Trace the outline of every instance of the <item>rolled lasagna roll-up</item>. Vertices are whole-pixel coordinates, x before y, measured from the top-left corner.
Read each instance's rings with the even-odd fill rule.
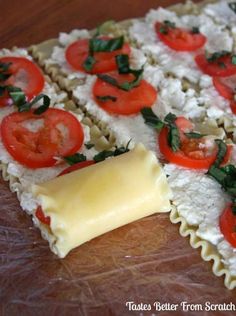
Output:
[[[51,220],[50,227],[46,225],[38,223],[43,235],[49,242],[51,250],[61,258],[65,257],[70,250],[98,236],[121,226],[157,212],[166,212],[170,210],[170,197],[171,193],[164,173],[154,154],[145,149],[143,145],[137,145],[134,149],[127,153],[121,155],[59,177],[39,185],[34,185],[32,188],[34,195],[38,200],[46,217],[49,216]]]

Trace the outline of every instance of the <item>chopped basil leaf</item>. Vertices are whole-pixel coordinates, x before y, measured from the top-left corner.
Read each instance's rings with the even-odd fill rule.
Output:
[[[97,74],[98,78],[120,89],[127,91],[129,91],[135,87],[139,85],[140,81],[142,80],[143,68],[141,69],[136,70],[130,69],[129,64],[127,66],[127,59],[126,55],[117,55],[116,57],[116,61],[119,69],[120,66],[123,69],[120,71],[125,71],[134,75],[134,80],[130,82],[127,81],[122,83],[118,83],[118,81],[114,78],[106,74]],[[123,73],[125,72],[120,72]]]
[[[235,65],[236,65],[236,55],[232,55],[231,59],[231,63]]]
[[[218,151],[216,160],[212,166],[208,170],[207,174],[213,177],[222,187],[225,191],[227,193],[231,196],[233,204],[232,208],[232,212],[236,215],[236,168],[235,166],[230,164],[223,167],[219,167],[224,158],[227,151],[227,145],[221,140],[216,140],[216,142],[218,146]]]
[[[26,97],[23,91],[19,88],[19,89],[12,90],[8,90],[9,92],[9,94],[13,102],[13,104],[17,106],[19,112],[26,111],[28,111],[30,109],[28,104],[26,100]]]
[[[92,70],[93,67],[96,62],[96,61],[93,56],[89,55],[86,59],[83,64],[83,68],[87,71],[88,71],[88,72]]]
[[[236,14],[236,2],[230,2],[232,3],[228,3],[229,8]]]
[[[8,73],[9,68],[12,63],[10,62],[8,63],[0,62],[0,81],[4,81],[8,79],[11,75],[11,73]]]
[[[223,62],[219,62],[216,64],[218,64],[220,68],[227,68],[225,63]]]
[[[89,47],[90,53],[99,52],[112,52],[114,51],[122,48],[124,43],[124,36],[120,36],[120,37],[109,39],[94,38],[90,39],[89,43]]]
[[[104,150],[100,152],[93,157],[93,159],[96,163],[99,162],[103,161],[104,160],[109,157],[113,156],[113,151],[108,150]]]
[[[105,150],[97,154],[93,157],[93,160],[96,162],[100,162],[104,160],[109,157],[117,156],[124,153],[129,151],[129,147],[128,149],[131,139],[127,144],[125,148],[124,146],[118,147],[116,145],[115,150]]]
[[[165,125],[164,122],[163,123],[157,115],[156,117],[156,115],[151,108],[147,107],[143,107],[145,108],[141,109],[141,113],[144,119],[146,124],[156,129],[158,130],[156,131],[160,131],[163,127]]]
[[[175,114],[169,113],[169,115],[168,113],[164,119],[165,123],[166,122],[169,129],[168,136],[168,143],[171,148],[174,152],[178,151],[180,147],[180,138],[179,131],[175,123],[176,118],[177,118]]]
[[[169,124],[170,124],[174,123],[177,117],[173,113],[169,113],[165,116],[164,121]]]
[[[46,111],[48,108],[50,104],[50,99],[47,95],[41,94],[35,97],[32,101],[28,102],[24,93],[21,89],[16,87],[8,86],[8,88],[9,94],[12,100],[14,105],[18,108],[18,112],[22,112],[29,111],[35,103],[36,103],[40,100],[43,99],[43,103],[36,109],[35,109],[33,113],[37,115],[39,115]]]
[[[108,95],[104,95],[106,96],[96,96],[96,100],[97,99],[102,102],[105,102],[110,100],[114,102],[117,100],[117,97],[112,96]]]
[[[216,159],[214,163],[215,166],[219,166],[222,162],[223,161],[227,151],[227,146],[222,140],[218,139],[216,140],[215,141],[218,147],[218,150]]]
[[[175,124],[170,124],[169,126],[168,139],[168,143],[171,148],[174,152],[178,151],[180,147],[180,138],[179,131]]]
[[[76,153],[76,154],[64,157],[64,159],[69,165],[73,165],[80,162],[86,161],[87,159],[85,155],[80,153]]]
[[[168,28],[167,27],[162,25],[159,30],[159,32],[166,35],[167,33],[168,35]]]
[[[34,100],[30,102],[30,106],[32,107],[35,103],[42,99],[43,99],[43,104],[36,109],[35,109],[33,113],[37,115],[39,115],[43,113],[48,109],[50,105],[50,101],[51,101],[49,97],[47,95],[41,94],[37,96],[33,99]]]
[[[125,37],[121,36],[120,37],[109,39],[103,39],[95,37],[94,37],[89,40],[89,52],[88,56],[84,62],[83,64],[83,68],[87,71],[91,71],[96,61],[94,57],[93,58],[94,52],[112,52],[119,49],[123,47],[124,42],[124,38]]]
[[[194,34],[199,34],[200,32],[198,27],[192,27],[192,31],[190,31]]]
[[[118,67],[118,70],[120,74],[126,74],[130,72],[129,60],[129,56],[124,54],[120,54],[122,55],[117,55],[116,58],[116,63]]]
[[[119,87],[119,84],[116,79],[106,74],[97,74],[97,77],[102,80],[114,86]]]
[[[207,136],[204,134],[202,134],[194,132],[190,132],[188,133],[184,133],[187,137],[191,139],[191,138],[194,139],[198,139],[204,137],[202,136]]]
[[[168,20],[164,20],[164,25],[171,28],[175,28],[176,27],[175,23]]]
[[[219,58],[230,55],[232,54],[228,51],[222,50],[223,51],[215,52],[209,56],[207,57],[206,58],[208,62],[214,62],[218,60]]]
[[[91,143],[86,143],[84,144],[87,149],[90,149],[94,147],[95,145]]]

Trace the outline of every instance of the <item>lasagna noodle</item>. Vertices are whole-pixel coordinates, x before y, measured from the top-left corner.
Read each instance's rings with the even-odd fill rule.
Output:
[[[90,240],[95,237],[126,224],[157,212],[165,212],[170,211],[170,201],[171,193],[164,173],[155,156],[152,152],[146,150],[143,145],[138,145],[131,151],[119,156],[57,178],[40,185],[35,185],[32,187],[33,193],[38,199],[46,216],[50,216],[51,220],[50,231],[48,234],[48,238],[52,251],[60,257],[65,257],[70,250]],[[40,225],[41,228],[46,225]]]

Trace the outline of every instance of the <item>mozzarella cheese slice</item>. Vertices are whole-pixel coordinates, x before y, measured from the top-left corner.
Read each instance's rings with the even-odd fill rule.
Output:
[[[131,151],[119,156],[54,179],[39,185],[33,185],[32,190],[33,194],[39,201],[46,216],[50,216],[51,220],[50,229],[43,224],[39,224],[43,236],[47,238],[50,244],[52,251],[60,257],[65,257],[70,250],[90,240],[95,237],[105,233],[126,224],[157,212],[166,212],[170,210],[170,204],[171,192],[168,185],[166,177],[154,154],[150,151],[146,150],[143,145],[138,145]]]

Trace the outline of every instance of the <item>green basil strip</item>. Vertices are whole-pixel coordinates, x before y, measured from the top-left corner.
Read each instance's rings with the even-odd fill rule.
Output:
[[[99,52],[112,52],[114,51],[122,48],[124,43],[124,36],[120,36],[120,37],[109,39],[93,38],[89,40],[89,47],[90,53]]]
[[[9,62],[9,63],[0,62],[0,81],[4,81],[8,79],[12,74],[11,73],[7,73],[7,70],[8,72],[10,65],[13,63]]]
[[[168,27],[172,28],[176,28],[176,24],[175,23],[168,20],[164,20],[164,24]]]
[[[175,120],[177,119],[176,115],[172,113],[169,113],[165,116],[164,121],[168,124],[175,124]]]
[[[14,105],[18,108],[18,112],[22,112],[29,111],[35,103],[36,103],[42,99],[43,99],[43,104],[36,109],[35,109],[33,113],[37,115],[39,115],[46,111],[50,105],[50,99],[47,95],[41,94],[35,97],[31,102],[27,102],[26,97],[24,93],[21,89],[16,87],[8,86],[7,89],[12,100]]]
[[[130,139],[125,148],[124,146],[118,147],[116,146],[115,150],[105,150],[97,154],[93,157],[93,159],[96,163],[105,160],[106,158],[120,155],[129,151],[129,147],[128,149],[131,140]]]
[[[91,143],[86,143],[84,144],[87,149],[90,149],[94,147],[95,145]]]
[[[228,4],[229,8],[236,14],[236,2],[231,2],[229,3]]]
[[[224,184],[225,177],[227,176],[226,172],[220,168],[218,168],[218,167],[214,165],[210,167],[207,173],[209,175],[213,177],[217,182],[223,186]]]
[[[203,137],[207,135],[203,134],[202,134],[194,132],[190,132],[188,133],[184,133],[188,138],[193,139],[198,139]]]
[[[129,58],[129,56],[125,54],[121,54],[116,56],[116,63],[118,67],[118,70],[120,74],[126,74],[130,73]]]
[[[214,163],[215,166],[219,166],[222,162],[223,161],[225,156],[227,152],[227,146],[222,140],[219,139],[215,140],[215,141],[218,147],[218,150],[216,159]]]
[[[69,165],[73,165],[80,162],[86,161],[87,159],[85,155],[80,153],[76,153],[76,154],[64,157],[64,159]]]
[[[167,124],[169,129],[168,134],[168,143],[171,148],[174,152],[178,151],[180,147],[180,138],[179,131],[175,123],[176,118],[177,118],[175,114],[169,113],[169,115],[168,113],[164,119],[164,120]]]
[[[148,107],[143,107],[145,108],[141,109],[141,113],[144,119],[146,124],[154,128],[158,131],[160,131],[164,126],[165,125],[160,119],[153,111],[152,109]]]
[[[34,99],[30,104],[31,106],[40,100],[43,99],[43,104],[36,109],[35,109],[33,113],[37,115],[39,115],[43,113],[48,109],[50,105],[50,101],[51,101],[49,97],[47,95],[41,94],[34,98]]]
[[[208,62],[214,62],[218,60],[219,58],[230,55],[232,54],[228,51],[222,50],[223,51],[215,52],[209,56],[207,57],[206,58]]]
[[[83,67],[86,71],[90,72],[91,71],[93,67],[96,62],[96,61],[94,57],[89,55],[83,63]]]
[[[14,105],[17,106],[19,112],[22,112],[22,108],[23,110],[24,111],[28,111],[30,109],[29,105],[26,100],[26,97],[24,93],[20,88],[12,87],[8,87],[7,89],[12,100]]]
[[[180,147],[180,137],[178,128],[174,125],[170,124],[172,125],[169,125],[168,139],[168,143],[171,148],[174,152],[178,151]]]
[[[129,91],[133,88],[139,85],[140,81],[141,81],[142,77],[143,70],[140,70],[136,75],[135,79],[133,81],[129,82],[128,81],[121,84],[119,84],[117,80],[114,78],[108,75],[104,74],[97,74],[98,78],[99,78],[104,81],[122,90]]]
[[[103,161],[104,160],[109,157],[113,156],[113,153],[115,152],[107,150],[102,150],[104,151],[100,152],[93,157],[93,159],[96,163],[99,162]]]
[[[106,96],[96,96],[96,100],[97,99],[102,102],[110,101],[110,100],[114,102],[117,100],[117,97],[112,96],[108,95],[104,95]]]
[[[192,31],[191,29],[192,34],[199,34],[200,32],[199,28],[197,27],[192,27]]]
[[[236,65],[236,55],[232,55],[231,59],[231,63],[235,65]]]

